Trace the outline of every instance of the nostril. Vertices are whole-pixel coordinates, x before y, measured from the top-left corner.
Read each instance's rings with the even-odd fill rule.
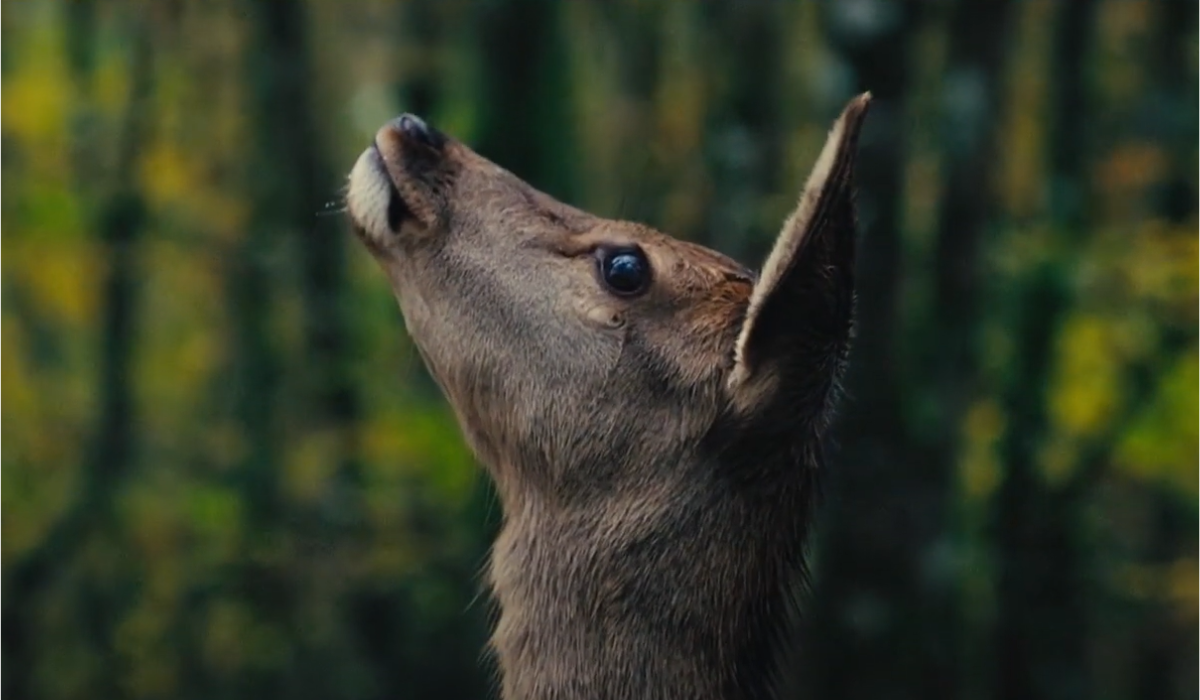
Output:
[[[397,120],[397,128],[408,135],[424,137],[427,133],[427,125],[423,120],[415,115],[406,113],[400,116]]]
[[[392,124],[395,129],[406,137],[425,146],[437,149],[442,145],[442,140],[440,133],[428,126],[426,122],[416,115],[405,113],[396,119]]]

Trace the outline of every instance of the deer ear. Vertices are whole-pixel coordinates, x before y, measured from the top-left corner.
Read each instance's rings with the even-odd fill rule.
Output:
[[[852,99],[834,124],[794,212],[787,219],[753,291],[737,342],[734,367],[728,385],[733,405],[741,412],[759,407],[765,402],[783,400],[816,418],[825,414],[845,358],[851,333],[854,289],[855,215],[853,196],[853,174],[859,133],[871,98],[869,92]]]

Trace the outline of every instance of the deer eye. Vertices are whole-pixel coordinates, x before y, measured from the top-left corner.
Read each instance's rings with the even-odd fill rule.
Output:
[[[629,296],[641,293],[649,286],[650,276],[650,266],[642,251],[637,248],[622,248],[624,249],[602,250],[600,256],[600,271],[602,279],[609,290],[618,295]]]

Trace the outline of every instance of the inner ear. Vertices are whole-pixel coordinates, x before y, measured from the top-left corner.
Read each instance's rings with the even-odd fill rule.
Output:
[[[750,405],[775,388],[789,391],[823,408],[848,343],[852,318],[855,217],[853,197],[853,173],[859,134],[871,99],[869,92],[852,99],[834,124],[794,211],[787,219],[755,285],[735,348],[735,365],[728,384],[736,403]]]

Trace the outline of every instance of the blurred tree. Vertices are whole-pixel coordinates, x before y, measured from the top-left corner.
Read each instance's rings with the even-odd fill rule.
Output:
[[[849,4],[827,3],[825,10],[826,29],[854,73],[855,90],[870,90],[875,98],[860,144],[860,167],[857,173],[860,226],[866,234],[858,250],[856,336],[845,383],[847,395],[835,433],[836,445],[827,491],[831,494],[820,528],[817,580],[810,608],[811,623],[805,637],[809,694],[815,696],[933,698],[954,696],[953,660],[927,653],[897,656],[895,649],[909,645],[912,633],[931,610],[922,605],[922,569],[927,553],[918,550],[910,527],[922,503],[909,503],[911,483],[929,476],[911,461],[913,447],[905,429],[902,396],[903,367],[895,344],[900,332],[901,229],[900,218],[903,191],[905,110],[911,83],[911,37],[923,19],[921,2],[878,3],[874,14],[856,13]]]
[[[1053,50],[1047,172],[1052,189],[1052,220],[1063,254],[1053,254],[1030,272],[1018,294],[1020,301],[1015,331],[1015,365],[1005,390],[1007,425],[1001,446],[1006,470],[996,499],[996,532],[1000,572],[996,638],[998,695],[1001,700],[1091,697],[1084,672],[1085,596],[1082,580],[1084,564],[1078,544],[1078,499],[1065,500],[1048,495],[1038,473],[1038,456],[1047,434],[1047,389],[1051,384],[1053,343],[1070,303],[1070,254],[1086,233],[1088,205],[1084,172],[1088,132],[1085,128],[1089,87],[1084,69],[1094,31],[1096,0],[1081,0],[1059,6]]]
[[[511,0],[482,6],[476,19],[482,74],[481,79],[480,122],[476,145],[481,153],[564,201],[575,201],[578,197],[574,175],[577,159],[574,150],[575,136],[568,108],[573,87],[570,83],[560,21],[561,5],[553,0]]]
[[[714,87],[714,104],[705,116],[714,133],[707,155],[712,178],[711,196],[707,198],[706,226],[698,240],[740,260],[755,264],[766,258],[784,215],[768,223],[765,216],[757,216],[753,203],[768,195],[779,180],[783,140],[783,66],[782,61],[784,5],[770,3],[757,3],[746,6],[712,4],[704,9],[706,33],[721,32],[725,38],[720,51],[713,58],[719,72]]]
[[[61,563],[85,557],[89,547],[112,546],[122,538],[120,519],[115,512],[115,500],[135,463],[137,420],[131,370],[135,361],[138,319],[139,243],[147,223],[146,207],[137,183],[139,156],[148,139],[152,121],[149,106],[154,87],[153,45],[149,19],[141,13],[131,13],[130,89],[112,154],[98,154],[93,144],[77,144],[76,154],[102,156],[112,164],[100,180],[80,179],[78,197],[97,202],[94,224],[108,272],[102,288],[99,365],[96,379],[98,402],[92,444],[72,502],[39,544],[6,573],[6,587],[24,603],[18,607],[6,606],[4,641],[17,652],[6,665],[6,689],[19,698],[34,695],[29,674],[36,669],[39,640],[34,603],[42,594],[69,592],[78,605],[83,640],[104,668],[119,668],[114,651],[114,630],[136,585],[129,570],[109,572],[92,568],[76,573]],[[81,1],[64,13],[72,76],[85,105],[94,89],[96,9],[92,2]],[[119,674],[108,672],[93,678],[93,689],[108,697],[124,697]],[[99,174],[90,162],[82,159],[74,164],[84,173]],[[95,136],[89,129],[81,129],[83,137]]]
[[[442,18],[439,12],[447,3],[437,3],[426,0],[414,0],[398,5],[404,37],[403,45],[409,49],[409,68],[404,78],[400,81],[398,103],[404,111],[427,116],[433,114],[441,93],[439,89],[442,75],[439,69],[440,48],[445,41]]]
[[[356,692],[349,673],[328,674],[317,660],[337,651],[311,634],[293,632],[308,616],[309,599],[316,593],[336,599],[342,595],[340,582],[327,587],[320,572],[338,559],[328,553],[340,540],[362,534],[357,424],[358,402],[351,378],[344,287],[344,239],[316,232],[316,212],[323,195],[333,189],[311,103],[312,84],[306,8],[300,1],[248,4],[252,48],[247,64],[251,99],[252,148],[246,158],[245,182],[252,204],[249,226],[239,250],[234,253],[230,307],[236,310],[239,366],[234,383],[239,423],[245,427],[249,450],[235,475],[248,502],[243,563],[234,577],[239,598],[246,598],[266,626],[290,638],[290,668],[268,671],[236,685],[238,694],[340,697]],[[293,449],[289,439],[305,450],[321,450],[338,460],[321,498],[316,504],[297,504],[285,494],[286,463],[279,458]],[[280,285],[272,279],[294,282],[300,291],[304,353],[291,361],[278,345],[271,327],[273,315],[287,303],[274,291]],[[299,581],[291,567],[280,566],[291,555],[309,576]],[[286,547],[282,561],[267,552]],[[300,370],[284,378],[290,363]]]
[[[921,656],[931,660],[927,672],[948,677],[946,695],[957,697],[963,693],[963,647],[958,567],[963,559],[957,550],[955,529],[951,517],[958,460],[962,449],[960,432],[947,427],[957,425],[978,393],[979,299],[983,268],[978,253],[997,216],[994,189],[1007,49],[1012,42],[1013,2],[997,0],[981,5],[962,3],[953,4],[947,30],[949,43],[942,99],[945,111],[941,131],[942,178],[932,261],[932,295],[925,322],[913,333],[918,349],[917,369],[905,388],[919,387],[926,392],[924,406],[909,410],[907,422],[915,441],[907,494],[912,519],[906,523],[916,566],[921,567],[915,601],[925,622],[914,626],[912,642]]]

